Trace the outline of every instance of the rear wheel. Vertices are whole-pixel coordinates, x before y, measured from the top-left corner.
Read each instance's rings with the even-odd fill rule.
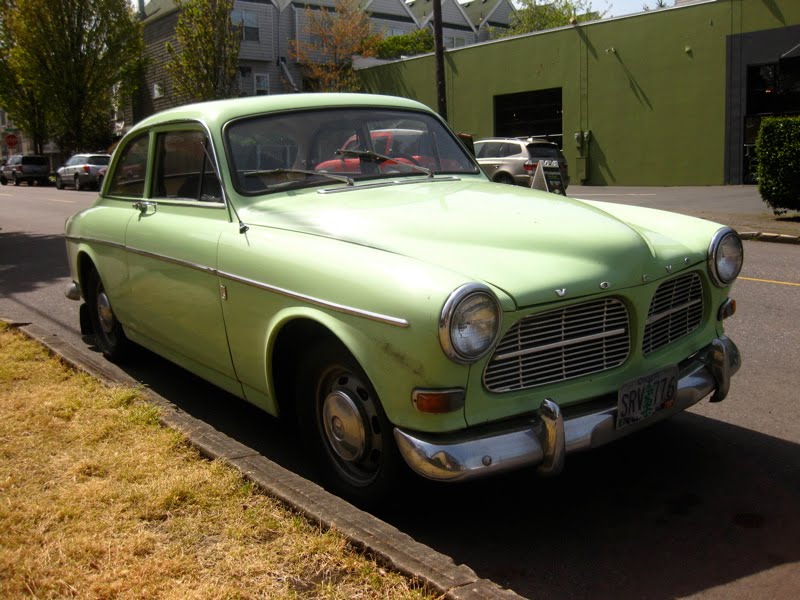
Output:
[[[96,270],[92,268],[87,276],[86,285],[86,299],[89,310],[89,315],[97,346],[101,350],[105,357],[112,361],[120,361],[129,353],[131,343],[125,335],[120,324],[115,317],[111,304],[101,279]]]
[[[407,471],[393,439],[393,429],[368,378],[352,355],[337,340],[326,340],[311,350],[303,362],[298,379],[298,416],[301,430],[321,465],[323,477],[334,491],[359,504],[371,504],[386,497]]]
[[[513,177],[505,173],[500,173],[494,178],[494,182],[504,184],[514,185],[514,181]]]
[[[76,191],[80,191],[83,189],[81,185],[80,180],[78,175],[75,175],[74,180],[74,188]]]

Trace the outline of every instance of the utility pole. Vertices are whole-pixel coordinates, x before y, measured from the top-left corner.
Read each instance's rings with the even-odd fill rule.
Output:
[[[433,0],[434,43],[435,47],[436,77],[436,83],[438,111],[442,118],[447,122],[446,91],[442,26],[442,13],[441,0]]]

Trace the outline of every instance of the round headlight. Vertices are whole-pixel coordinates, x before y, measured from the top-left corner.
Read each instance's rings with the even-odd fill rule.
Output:
[[[498,300],[488,288],[479,284],[467,284],[453,292],[443,308],[439,326],[440,343],[446,354],[454,361],[464,363],[477,361],[488,353],[494,344],[499,333],[501,310]]]
[[[741,239],[735,231],[729,228],[723,228],[716,233],[710,245],[708,261],[710,273],[715,284],[721,287],[729,286],[739,274],[743,263],[743,247]]]

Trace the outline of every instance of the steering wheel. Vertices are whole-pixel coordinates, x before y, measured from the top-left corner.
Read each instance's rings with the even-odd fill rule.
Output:
[[[395,159],[399,158],[407,161],[413,165],[419,166],[419,162],[415,158],[408,154],[400,152],[390,154],[390,158]],[[395,164],[404,164],[399,162]]]

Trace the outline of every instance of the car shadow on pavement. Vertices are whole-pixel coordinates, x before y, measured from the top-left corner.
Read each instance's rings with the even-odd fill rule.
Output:
[[[565,470],[558,478],[539,479],[532,469],[465,484],[439,484],[415,478],[390,507],[374,513],[413,538],[473,569],[479,575],[529,598],[670,599],[691,595],[800,560],[800,445],[691,413],[686,413],[604,448],[568,457]],[[175,405],[282,466],[319,483],[313,466],[305,455],[293,427],[195,377],[171,363],[143,350],[124,370]]]
[[[40,235],[14,231],[10,232],[0,231],[0,291],[4,294],[21,294],[35,289],[43,284],[69,276],[69,268],[67,260],[64,235]]]
[[[472,567],[479,574],[528,597],[564,598],[665,599],[684,597],[800,560],[800,445],[691,413],[686,413],[608,447],[568,458],[564,472],[556,479],[538,479],[532,470],[424,495],[426,506],[438,505],[442,510],[408,510],[382,517],[418,540]],[[794,597],[789,587],[775,597]]]

